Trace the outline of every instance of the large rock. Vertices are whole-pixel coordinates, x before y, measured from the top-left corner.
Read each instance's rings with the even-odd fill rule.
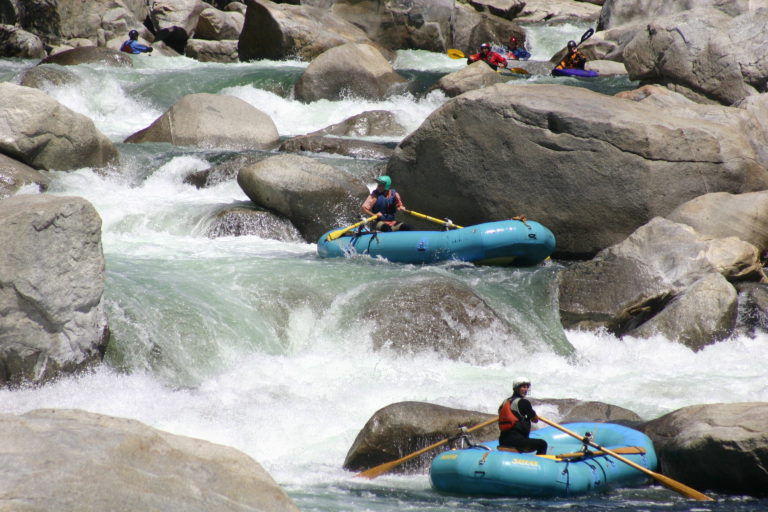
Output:
[[[81,198],[38,195],[22,195],[0,200],[0,309],[3,313],[0,317],[0,385],[14,385],[30,382],[42,382],[66,373],[78,371],[100,362],[107,344],[109,333],[102,300],[104,285],[104,260],[101,243],[101,219],[91,204]]]
[[[598,30],[604,30],[627,24],[638,24],[643,23],[689,10],[695,7],[700,8],[709,7],[720,11],[732,17],[738,16],[766,2],[762,0],[631,0],[605,0],[599,16]]]
[[[273,239],[288,242],[303,242],[301,235],[295,227],[286,219],[277,215],[272,212],[256,208],[251,205],[236,205],[224,207],[215,213],[206,232],[206,236],[213,238],[228,236],[243,236],[254,235],[267,239]]]
[[[184,52],[186,56],[197,60],[201,62],[211,62],[234,63],[239,62],[237,47],[237,40],[214,41],[199,39],[190,39],[187,42]]]
[[[307,135],[329,135],[353,137],[400,137],[406,134],[407,130],[403,125],[399,123],[394,113],[386,110],[373,110],[361,113],[334,124],[313,132]]]
[[[707,489],[732,494],[747,494],[765,497],[768,489],[768,403],[762,402],[714,404],[689,406],[667,414],[646,424],[643,430],[653,441],[663,474],[698,490]]]
[[[133,67],[133,62],[130,57],[126,54],[113,49],[98,47],[80,47],[60,52],[45,58],[38,64],[56,64],[62,66],[72,66],[86,63],[95,64],[113,67]]]
[[[558,0],[526,0],[525,5],[515,20],[521,23],[559,23],[569,22],[592,23],[599,18],[601,11],[600,6],[584,1]]]
[[[198,24],[200,15],[207,6],[202,0],[152,0],[150,16],[155,30],[156,39],[163,42],[179,53],[183,53],[187,41],[195,35],[195,31]]]
[[[243,29],[239,38],[238,49],[240,61],[263,59],[278,60],[295,57],[305,60],[310,60],[331,48],[347,43],[366,43],[371,41],[360,28],[332,14],[329,10],[316,7],[279,4],[266,0],[247,0],[247,8]]]
[[[402,91],[407,80],[396,72],[380,52],[373,45],[349,43],[335,47],[324,52],[312,61],[296,82],[294,87],[296,99],[305,102],[311,102],[323,99],[330,100],[337,100],[348,97],[355,97],[378,100]]]
[[[701,234],[710,236],[714,238],[722,238],[733,236],[750,243],[763,251],[768,248],[768,191],[740,194],[730,194],[724,192],[705,194],[680,205],[665,217],[672,221],[689,225]]]
[[[468,225],[523,214],[548,226],[558,237],[557,256],[589,256],[621,240],[655,216],[664,216],[682,203],[708,192],[740,193],[768,189],[768,153],[760,149],[768,145],[768,138],[754,111],[686,102],[679,105],[665,104],[663,108],[644,101],[636,102],[600,94],[583,88],[540,84],[513,85],[503,84],[468,92],[456,97],[431,114],[420,127],[401,142],[388,164],[388,172],[410,198],[411,208]]]
[[[714,342],[722,340],[733,334],[736,325],[738,300],[736,289],[719,273],[710,273],[698,280],[669,303],[657,314],[635,329],[629,331],[627,335],[646,338],[661,334],[694,350],[699,350]]]
[[[735,325],[735,291],[729,283],[708,277],[712,274],[720,274],[727,279],[736,281],[748,278],[758,279],[763,277],[759,255],[756,247],[735,238],[715,239],[701,236],[688,226],[671,222],[662,218],[655,218],[624,241],[601,252],[591,261],[577,263],[566,268],[559,275],[559,304],[561,319],[565,327],[607,328],[619,335],[630,334],[648,336],[659,333],[697,349],[727,336]],[[652,322],[643,329],[635,329],[648,321]]]
[[[27,185],[33,185],[40,191],[47,190],[50,180],[40,172],[22,163],[8,157],[0,153],[0,199],[14,195],[18,190]]]
[[[46,94],[36,89],[0,82],[0,109],[3,113],[0,123],[0,152],[36,169],[57,170],[65,171],[86,167],[103,167],[115,161],[119,155],[115,145],[95,127],[90,119],[65,107]]]
[[[201,440],[162,432],[137,421],[76,410],[41,409],[18,415],[0,414],[0,435],[5,440],[0,447],[0,457],[8,463],[0,466],[0,498],[7,506],[5,510],[76,512],[129,512],[141,510],[200,512],[241,512],[252,511],[275,512],[298,512],[298,508],[259,463],[235,449]]]
[[[768,78],[768,41],[759,36],[768,30],[768,8],[751,11],[733,18],[719,10],[698,8],[665,18],[660,18],[648,24],[648,29],[640,32],[624,48],[623,53],[630,79],[662,83],[699,101],[715,101],[729,106],[747,97],[765,91]]]
[[[196,37],[203,39],[216,41],[227,40],[238,40],[244,24],[244,14],[236,11],[222,11],[212,7],[207,7],[200,13],[196,30]]]
[[[327,153],[336,154],[357,158],[387,160],[394,151],[385,145],[366,141],[355,140],[309,135],[305,135],[292,138],[285,141],[277,148],[281,151],[294,152]]]
[[[357,221],[360,206],[368,191],[367,187],[358,179],[340,170],[306,157],[295,155],[278,155],[241,169],[238,174],[237,181],[241,188],[252,201],[258,205],[275,211],[285,216],[298,228],[305,240],[314,243],[325,232],[338,226],[351,224]]]
[[[505,78],[483,62],[476,62],[460,70],[446,75],[440,78],[429,90],[439,90],[449,97],[454,97],[469,91],[505,82]]]
[[[37,58],[43,58],[47,55],[42,41],[35,35],[12,25],[4,25],[0,24],[0,56],[30,59]]]
[[[279,137],[276,126],[269,116],[241,99],[231,96],[202,93],[186,95],[148,127],[126,138],[125,142],[132,143],[155,142],[165,142],[176,145],[210,148],[246,149],[265,149],[273,147],[277,144]]]

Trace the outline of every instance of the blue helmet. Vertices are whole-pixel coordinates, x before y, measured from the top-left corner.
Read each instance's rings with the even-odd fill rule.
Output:
[[[139,34],[137,30],[130,30],[128,34],[130,39],[134,40],[137,39],[138,39]]]

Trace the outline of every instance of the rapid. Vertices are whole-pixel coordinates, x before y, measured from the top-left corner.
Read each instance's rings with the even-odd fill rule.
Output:
[[[73,408],[138,420],[159,429],[234,447],[259,461],[304,511],[481,510],[767,510],[768,501],[742,497],[722,497],[716,504],[696,504],[658,486],[569,500],[483,499],[439,496],[430,489],[428,475],[386,476],[363,482],[341,468],[346,454],[363,425],[376,410],[395,402],[411,400],[494,413],[518,374],[533,380],[532,397],[604,401],[630,409],[649,420],[686,405],[717,402],[768,401],[768,334],[742,335],[695,353],[670,339],[617,339],[609,334],[563,331],[558,318],[555,278],[563,263],[551,260],[534,269],[482,268],[458,264],[426,266],[398,265],[367,258],[319,260],[314,244],[271,240],[254,236],[209,238],[210,216],[223,206],[249,200],[234,181],[201,190],[182,182],[187,174],[210,167],[233,153],[156,144],[122,144],[123,138],[147,126],[185,94],[204,92],[237,96],[272,117],[282,138],[305,134],[371,109],[391,110],[410,133],[447,99],[440,93],[425,93],[426,86],[442,75],[462,68],[466,62],[423,51],[400,51],[394,67],[417,83],[413,92],[383,101],[351,99],[301,104],[287,93],[307,64],[295,61],[224,64],[202,63],[182,57],[136,56],[132,70],[81,65],[71,69],[80,80],[76,85],[52,86],[45,91],[67,107],[87,116],[120,147],[120,166],[105,172],[85,169],[67,173],[51,172],[51,194],[82,196],[94,204],[102,219],[106,275],[105,298],[112,336],[105,363],[96,371],[36,388],[0,391],[0,412],[18,414],[40,408]],[[370,288],[388,286],[396,295],[399,283],[436,275],[466,284],[515,327],[516,336],[504,339],[491,331],[474,340],[474,350],[461,362],[428,352],[404,356],[388,349],[373,350],[371,324],[359,316]],[[568,39],[578,39],[585,26],[528,28],[533,58],[546,60]],[[590,85],[576,79],[533,77],[530,81],[557,81],[609,92],[634,88],[626,78],[601,78]],[[322,161],[368,177],[380,162],[313,154]],[[12,81],[33,61],[0,60],[0,81]],[[557,421],[557,411],[544,409],[539,412]],[[399,139],[370,139],[395,145]],[[397,322],[399,311],[391,311],[391,322]]]

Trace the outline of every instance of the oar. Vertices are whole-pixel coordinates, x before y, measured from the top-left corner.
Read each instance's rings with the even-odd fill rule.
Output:
[[[349,231],[354,229],[377,218],[379,215],[374,215],[370,217],[352,225],[345,228],[334,231],[328,234],[326,238],[327,241],[331,241],[336,239],[340,237]]]
[[[363,477],[371,479],[375,478],[380,475],[389,471],[406,461],[414,458],[433,449],[443,445],[450,441],[451,438],[447,438],[410,454],[399,459],[379,465],[359,473],[354,476],[359,477]],[[498,421],[498,417],[495,417],[468,429],[467,432],[471,432],[490,425]]]
[[[460,229],[464,227],[457,225],[451,221],[447,219],[440,219],[433,217],[417,212],[409,210],[403,210],[408,214],[443,225],[450,228],[455,228]]]
[[[540,416],[537,416],[539,420],[569,435],[587,443],[591,446],[608,454],[638,470],[652,477],[665,486],[687,497],[701,501],[714,501],[713,499],[677,481],[648,469],[620,455],[613,451],[603,447],[591,440],[587,440],[582,436],[554,422]]]

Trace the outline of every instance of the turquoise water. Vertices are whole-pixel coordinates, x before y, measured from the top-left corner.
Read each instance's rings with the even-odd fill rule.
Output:
[[[659,487],[616,491],[607,495],[566,500],[477,499],[440,496],[431,491],[427,475],[387,476],[362,482],[340,468],[357,433],[376,410],[394,402],[414,400],[490,412],[508,395],[512,377],[522,373],[534,380],[533,396],[598,400],[629,408],[649,419],[686,405],[723,401],[768,401],[768,384],[763,373],[768,359],[768,336],[740,337],[693,353],[670,339],[620,340],[603,333],[564,332],[558,320],[554,281],[562,262],[549,262],[534,269],[481,268],[454,264],[428,266],[396,265],[363,257],[350,260],[319,260],[314,244],[281,242],[252,236],[209,239],[205,235],[212,213],[222,206],[248,200],[234,181],[199,190],[182,182],[185,175],[231,157],[234,153],[150,144],[139,146],[119,143],[122,164],[104,174],[85,169],[69,173],[52,172],[51,194],[82,195],[94,204],[102,218],[106,273],[105,299],[113,335],[105,363],[97,372],[34,389],[0,392],[0,411],[18,413],[41,407],[76,408],[139,420],[160,429],[235,447],[260,461],[304,511],[479,510],[766,510],[768,502],[732,496],[717,504],[697,505]],[[400,53],[396,65],[415,81],[410,93],[383,101],[353,99],[303,104],[292,99],[290,88],[306,63],[266,61],[231,65],[199,63],[185,58],[137,57],[135,69],[121,70],[84,66],[73,68],[81,82],[46,90],[58,101],[87,116],[116,143],[146,126],[184,94],[202,92],[236,95],[272,116],[282,137],[304,134],[373,108],[391,110],[410,132],[447,99],[438,93],[423,94],[434,79],[466,65],[441,55],[417,51]],[[511,329],[502,331],[501,323],[471,336],[471,347],[457,361],[428,350],[409,354],[374,347],[375,324],[363,314],[378,289],[395,295],[403,284],[434,278],[447,279],[475,291]],[[316,155],[318,159],[368,177],[380,162]],[[624,77],[577,83],[609,94],[635,86]],[[0,80],[12,81],[31,61],[1,60]],[[420,304],[419,296],[410,296],[408,305],[388,315],[393,322]],[[541,413],[557,421],[557,411],[543,409]],[[532,77],[532,81],[555,81],[550,77]],[[394,145],[399,139],[378,139]]]

